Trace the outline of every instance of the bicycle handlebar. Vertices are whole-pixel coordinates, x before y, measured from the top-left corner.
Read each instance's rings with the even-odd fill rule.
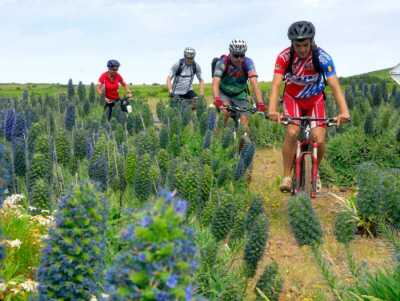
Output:
[[[228,111],[233,112],[239,112],[241,113],[248,112],[253,114],[257,112],[258,111],[256,107],[246,108],[242,108],[238,106],[234,105],[227,105],[229,106],[224,106]],[[262,113],[264,112],[259,112]]]
[[[285,125],[292,124],[294,124],[296,120],[297,121],[321,121],[326,125],[329,127],[336,126],[337,126],[337,119],[335,118],[317,118],[308,116],[294,117],[287,116],[283,116],[281,119],[281,123]]]

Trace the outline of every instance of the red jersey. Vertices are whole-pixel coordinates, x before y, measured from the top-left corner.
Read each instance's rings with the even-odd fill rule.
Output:
[[[294,72],[286,74],[286,84],[285,93],[287,93],[291,96],[297,99],[306,99],[311,101],[318,100],[324,89],[325,85],[323,78],[314,68],[312,60],[312,53],[310,50],[310,54],[304,59],[302,59],[294,52],[292,71]],[[318,55],[322,72],[324,72],[326,78],[328,78],[335,75],[335,68],[331,57],[325,51],[318,47]],[[290,47],[282,51],[277,57],[275,67],[274,73],[284,75],[285,71],[289,64],[290,52]]]
[[[126,86],[126,84],[123,79],[121,75],[117,72],[116,72],[113,81],[111,78],[109,72],[105,72],[100,76],[99,80],[99,84],[100,84],[104,85],[105,89],[105,96],[106,98],[111,100],[115,100],[119,98],[119,92],[118,94],[119,84],[123,85],[121,86]]]

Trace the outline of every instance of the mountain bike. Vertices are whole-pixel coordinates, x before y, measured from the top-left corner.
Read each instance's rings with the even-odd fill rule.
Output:
[[[316,197],[317,193],[318,160],[318,143],[311,141],[311,122],[314,121],[323,122],[328,127],[336,126],[337,124],[336,118],[317,118],[306,116],[296,117],[282,116],[281,123],[285,125],[292,124],[297,124],[296,121],[299,121],[300,132],[297,140],[296,153],[294,161],[294,164],[292,180],[292,194],[297,194],[301,192],[304,192],[314,198]]]
[[[234,122],[233,133],[234,141],[238,141],[237,140],[238,131],[240,127],[240,120],[241,114],[248,112],[252,114],[256,113],[257,111],[256,107],[254,106],[247,108],[242,108],[238,106],[230,104],[231,105],[225,106],[226,109],[229,113],[230,118],[232,118]],[[238,145],[238,153],[240,154],[241,151],[245,145],[251,143],[251,140],[246,130],[242,136],[240,137]]]
[[[255,153],[255,144],[251,141],[250,136],[246,129],[240,137],[238,142],[238,133],[240,126],[240,118],[242,114],[247,112],[251,114],[258,113],[257,108],[254,106],[247,108],[243,108],[232,104],[225,106],[225,107],[229,114],[230,118],[232,118],[234,122],[233,131],[233,136],[235,145],[237,143],[237,147],[238,164],[236,167],[235,175],[235,179],[238,180],[242,175],[247,174],[247,182],[251,182],[251,175],[253,158]],[[258,112],[262,114],[265,116],[265,113]]]

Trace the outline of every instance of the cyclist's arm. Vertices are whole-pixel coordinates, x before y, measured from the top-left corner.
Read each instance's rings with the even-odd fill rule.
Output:
[[[96,88],[97,93],[100,95],[102,95],[104,90],[104,84],[100,82],[99,82]]]
[[[199,85],[199,92],[201,96],[204,96],[204,80],[200,80]]]
[[[332,93],[338,106],[339,110],[338,121],[337,119],[338,125],[339,125],[344,122],[348,121],[350,118],[350,116],[346,101],[341,89],[339,81],[336,75],[334,75],[327,78],[327,82],[331,89],[332,89]]]
[[[128,97],[132,97],[132,93],[129,87],[123,79],[121,76],[120,81],[120,83],[123,88],[124,88],[126,93]]]
[[[258,84],[257,77],[255,76],[251,77],[250,76],[249,80],[253,89],[253,90],[255,94],[257,103],[263,103],[262,94]]]
[[[170,75],[168,75],[166,81],[166,83],[168,90],[169,93],[172,93],[172,79]]]
[[[220,77],[213,77],[212,84],[212,89],[214,100],[216,97],[220,97],[220,90],[219,90],[221,79]]]
[[[171,68],[166,80],[167,87],[168,89],[168,91],[171,95],[173,92],[173,87],[172,80],[174,79],[175,75],[176,74],[179,67],[179,62],[176,62]]]
[[[268,112],[271,118],[271,119],[279,121],[278,117],[279,117],[278,109],[279,95],[280,86],[283,80],[283,75],[279,73],[275,73],[273,79],[271,86],[271,93],[269,99],[269,112]]]

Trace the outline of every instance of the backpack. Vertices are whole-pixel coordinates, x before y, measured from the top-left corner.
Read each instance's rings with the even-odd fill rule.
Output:
[[[175,74],[175,77],[180,76],[182,72],[183,68],[185,65],[185,60],[183,57],[179,62],[179,66]],[[197,68],[196,64],[197,65],[195,61],[193,61],[192,65],[191,63],[192,71],[193,76],[192,74],[193,77],[197,72]]]
[[[322,75],[323,78],[325,87],[327,84],[327,82],[325,74],[323,71],[319,58],[319,49],[320,48],[313,44],[312,49],[312,62],[315,69],[318,72],[319,76],[318,81]],[[286,69],[285,70],[284,75],[285,79],[288,73],[292,73],[292,70],[294,58],[294,51],[293,44],[290,49],[289,63]],[[285,81],[285,86],[283,91],[283,95],[284,95],[286,88],[286,83]],[[324,99],[326,99],[326,96],[324,91],[322,91]]]
[[[178,77],[181,75],[183,68],[185,65],[185,58],[181,58],[183,59],[180,59],[178,69],[176,70],[173,82],[173,90],[174,92],[178,81]],[[192,70],[191,79],[193,82],[193,79],[195,75],[197,72],[197,64],[194,60],[193,63],[191,64]]]
[[[219,57],[215,57],[212,59],[211,66],[211,77],[213,78],[214,76],[215,68],[218,61],[222,59],[224,60],[225,69],[224,70],[223,75],[226,74],[228,68],[231,61],[228,55],[222,55]],[[242,68],[246,74],[247,78],[248,76],[248,71],[244,61],[243,59]],[[249,96],[250,93],[250,90],[248,86],[247,85],[246,92]]]
[[[227,71],[228,67],[230,63],[230,60],[228,55],[222,55],[219,57],[215,57],[212,59],[211,66],[211,77],[214,77],[215,68],[217,63],[220,59],[224,59],[225,66],[224,73],[224,75]],[[248,75],[248,71],[245,65],[244,61],[243,60],[242,68],[246,73],[246,75]]]

